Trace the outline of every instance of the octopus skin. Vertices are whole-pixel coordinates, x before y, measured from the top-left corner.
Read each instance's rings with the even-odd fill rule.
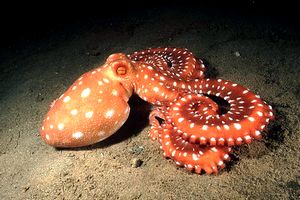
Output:
[[[67,91],[51,104],[51,107],[44,120],[40,132],[41,136],[47,144],[56,147],[80,147],[93,144],[105,139],[117,131],[125,122],[129,116],[130,108],[127,102],[132,94],[133,89],[129,80],[129,74],[134,73],[131,68],[127,70],[127,74],[123,74],[124,67],[131,67],[130,60],[122,54],[113,54],[108,58],[106,63],[102,66],[84,74],[75,81]]]
[[[41,136],[47,144],[56,147],[78,147],[90,145],[105,139],[117,131],[127,120],[130,110],[128,103],[130,96],[134,93],[155,106],[149,117],[151,126],[149,135],[152,140],[158,140],[165,156],[174,160],[176,164],[199,173],[203,170],[208,174],[216,172],[225,166],[223,162],[229,160],[229,154],[233,145],[239,145],[243,143],[249,143],[254,139],[261,139],[261,131],[263,131],[270,120],[274,119],[272,108],[258,96],[246,88],[230,81],[219,79],[214,80],[204,78],[205,67],[203,62],[186,49],[180,48],[153,48],[142,51],[127,55],[120,53],[110,55],[104,65],[84,74],[59,98],[52,103],[51,107],[44,120],[41,130]],[[229,108],[226,113],[220,113],[219,105],[210,96],[222,98],[228,102]]]

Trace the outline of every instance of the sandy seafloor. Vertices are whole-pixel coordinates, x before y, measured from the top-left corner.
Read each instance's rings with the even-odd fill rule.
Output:
[[[153,10],[139,15],[130,15],[110,20],[94,19],[60,27],[35,42],[26,42],[17,48],[9,48],[1,52],[0,99],[0,199],[187,199],[299,199],[300,195],[300,125],[299,120],[300,78],[300,51],[299,28],[295,25],[273,19],[233,17],[189,11],[185,12],[173,10]],[[158,46],[186,47],[206,63],[209,77],[227,79],[243,85],[249,88],[274,107],[276,118],[268,127],[263,140],[236,148],[227,167],[215,175],[195,174],[176,166],[172,160],[163,158],[158,142],[152,142],[147,136],[148,124],[146,104],[134,98],[131,102],[131,114],[127,123],[112,137],[91,147],[69,150],[57,150],[45,144],[39,136],[39,128],[51,102],[66,90],[81,74],[102,64],[109,55],[116,52],[130,53],[134,51]],[[141,159],[142,165],[136,168],[131,166],[134,159]]]

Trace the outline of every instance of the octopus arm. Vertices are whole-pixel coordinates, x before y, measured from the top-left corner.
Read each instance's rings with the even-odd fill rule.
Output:
[[[219,79],[215,80],[206,79],[201,81],[201,83],[191,83],[192,88],[197,84],[197,94],[189,94],[181,97],[170,107],[168,116],[172,116],[173,124],[183,133],[183,137],[193,143],[216,145],[239,145],[243,142],[250,143],[252,138],[259,139],[261,136],[261,131],[263,130],[270,120],[274,118],[271,106],[267,105],[263,100],[248,89],[235,83]],[[227,101],[230,106],[228,112],[220,115],[218,112],[218,105],[211,99],[206,96],[208,95],[217,96]]]
[[[197,144],[193,144],[188,141],[184,140],[181,136],[181,134],[177,132],[170,128],[166,128],[162,130],[160,137],[161,139],[160,141],[164,152],[164,156],[173,159],[178,166],[183,166],[189,170],[193,170],[197,173],[201,173],[203,169],[207,174],[216,173],[220,169],[224,168],[224,161],[228,161],[230,157],[229,157],[228,153],[230,152],[231,148],[224,146],[216,146],[212,147],[208,146],[204,146]]]

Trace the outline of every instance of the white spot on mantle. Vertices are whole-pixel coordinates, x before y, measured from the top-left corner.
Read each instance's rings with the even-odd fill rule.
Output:
[[[62,123],[58,124],[58,128],[59,130],[63,130],[64,129],[64,125],[65,124]]]
[[[159,90],[159,88],[158,87],[154,87],[153,90],[153,91],[158,92]]]
[[[91,118],[93,115],[93,111],[88,111],[90,112],[86,112],[85,115],[86,118]]]
[[[110,110],[108,110],[105,114],[106,119],[107,118],[111,118],[114,114],[116,112],[112,109]]]
[[[66,96],[63,100],[64,103],[65,101],[65,103],[69,101],[70,101],[71,97],[70,99],[70,96]]]
[[[77,115],[78,111],[77,109],[73,109],[73,111],[72,109],[70,113],[74,116]]]
[[[82,138],[83,137],[83,133],[78,131],[78,132],[73,133],[72,136],[73,138],[78,139]]]
[[[89,88],[87,88],[83,90],[81,94],[82,99],[83,98],[88,97],[91,91],[91,89]]]

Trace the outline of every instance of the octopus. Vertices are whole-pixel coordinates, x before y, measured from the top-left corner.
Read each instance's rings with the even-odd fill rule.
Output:
[[[127,120],[130,112],[129,99],[134,93],[144,100],[152,104],[153,108],[149,116],[150,125],[149,136],[152,140],[159,141],[164,157],[171,158],[176,164],[196,173],[206,172],[207,174],[216,173],[225,166],[225,162],[229,160],[232,146],[249,143],[254,139],[261,139],[263,130],[274,117],[272,107],[247,88],[236,83],[226,80],[205,78],[205,67],[202,60],[195,57],[192,52],[184,48],[172,48],[152,48],[127,55],[120,53],[116,53],[109,56],[103,65],[88,72],[79,77],[61,96],[52,103],[42,125],[40,132],[42,139],[48,144],[55,147],[71,148],[91,145],[107,138],[116,132]],[[227,103],[226,109],[216,99],[221,99]]]

